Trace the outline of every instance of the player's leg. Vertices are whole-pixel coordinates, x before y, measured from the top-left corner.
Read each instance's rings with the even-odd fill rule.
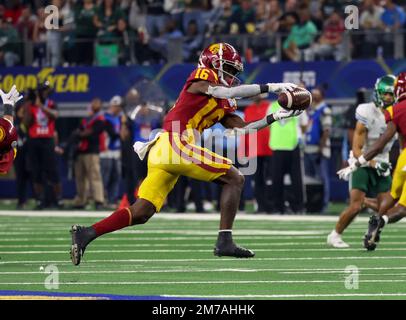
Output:
[[[365,196],[365,192],[357,189],[352,189],[350,193],[350,203],[348,207],[342,212],[336,224],[335,228],[329,235],[327,239],[327,244],[336,248],[347,248],[350,246],[342,240],[342,235],[346,228],[350,225],[353,220],[358,214],[361,211]]]
[[[88,244],[95,239],[105,234],[119,230],[129,226],[146,223],[156,212],[159,212],[167,195],[176,183],[178,176],[156,168],[150,168],[147,176],[140,187],[139,192],[139,199],[130,207],[117,210],[114,213],[89,227],[74,225],[71,230],[72,236],[71,258],[74,265],[78,265]]]
[[[197,180],[215,182],[222,185],[222,189],[220,199],[220,209],[221,213],[220,224],[220,228],[216,245],[213,253],[218,256],[253,257],[254,253],[250,250],[238,246],[233,242],[232,235],[232,229],[235,216],[237,212],[244,183],[244,177],[236,168],[232,166],[231,160],[223,157],[207,149],[182,140],[178,135],[169,135],[170,146],[173,151],[172,155],[172,159],[177,161],[179,164],[172,166],[171,170],[180,175],[184,175]]]
[[[214,182],[221,184],[222,188],[220,200],[220,221],[218,237],[214,251],[214,254],[218,256],[251,257],[255,255],[253,251],[237,246],[234,242],[232,236],[232,229],[244,184],[244,177],[235,167],[231,167],[226,174],[218,178]]]
[[[382,197],[381,202],[381,207],[379,211],[379,215],[374,215],[370,218],[367,231],[364,238],[364,247],[370,251],[376,249],[377,244],[380,240],[380,234],[386,223],[389,223],[389,215],[393,216],[392,221],[395,222],[403,218],[406,205],[406,187],[404,186],[406,179],[406,174],[403,170],[406,161],[405,157],[402,153],[398,160],[393,176],[393,180],[391,186],[390,197],[387,195]],[[392,206],[399,198],[398,205],[388,211],[387,210]]]
[[[380,211],[379,210],[378,200],[375,198],[373,198],[365,197],[364,201],[363,206],[372,210],[376,212]]]

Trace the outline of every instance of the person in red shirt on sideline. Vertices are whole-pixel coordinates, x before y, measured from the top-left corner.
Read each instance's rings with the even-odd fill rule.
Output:
[[[258,205],[257,212],[272,212],[272,205],[268,196],[271,193],[266,189],[270,188],[271,170],[272,161],[271,163],[272,150],[269,147],[270,131],[269,127],[258,131],[258,132],[246,135],[242,138],[238,150],[239,157],[245,157],[252,158],[257,157],[257,169],[253,175],[255,187],[254,188],[254,195]],[[254,102],[245,108],[244,113],[244,118],[246,122],[252,122],[257,121],[265,117],[269,108],[270,102],[264,98],[268,95],[266,94],[262,95],[258,95],[254,98]]]
[[[13,124],[13,108],[18,100],[19,101],[22,97],[17,90],[15,84],[8,93],[4,93],[1,89],[0,94],[2,100],[4,111],[3,115],[0,119],[0,174],[6,174],[11,168],[16,155],[17,139],[17,132]]]
[[[41,209],[45,207],[45,189],[46,185],[51,185],[54,199],[58,207],[62,206],[60,198],[61,189],[59,177],[57,169],[57,161],[55,151],[55,147],[56,119],[58,115],[57,107],[55,102],[48,97],[51,90],[48,81],[38,86],[38,88],[31,99],[32,103],[29,105],[23,121],[28,129],[28,155],[32,164],[33,184],[37,202],[36,209]]]

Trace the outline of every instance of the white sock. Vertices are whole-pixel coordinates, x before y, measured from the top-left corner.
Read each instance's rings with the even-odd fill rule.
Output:
[[[384,219],[385,225],[387,224],[389,219],[387,215],[383,215],[382,217],[383,221]]]
[[[334,237],[341,237],[341,234],[337,233],[335,229],[331,232],[331,235]]]
[[[232,229],[222,229],[224,230],[219,230],[219,234],[221,232],[228,232],[232,233]]]

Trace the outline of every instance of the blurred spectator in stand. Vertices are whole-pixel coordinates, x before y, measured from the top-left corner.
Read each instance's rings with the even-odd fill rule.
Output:
[[[200,50],[201,50],[204,39],[203,34],[199,33],[197,24],[195,20],[190,20],[187,28],[185,36],[183,42],[183,56],[184,62],[194,62],[198,59]]]
[[[363,10],[360,17],[360,27],[364,30],[365,36],[359,40],[356,44],[356,49],[361,52],[361,57],[375,57],[376,53],[376,49],[378,45],[382,40],[382,33],[384,26],[381,17],[384,11],[384,8],[375,4],[373,0],[365,0],[363,3]]]
[[[371,29],[382,29],[383,25],[383,23],[381,19],[381,17],[384,11],[385,11],[384,8],[375,4],[374,0],[364,0],[363,3],[363,8],[362,12],[360,16],[360,24],[361,28],[366,30]]]
[[[2,15],[0,15],[0,65],[5,65],[6,67],[10,67],[14,66],[21,61],[21,51],[20,49],[21,45],[21,41],[17,29],[13,26],[11,22],[11,18],[6,18]]]
[[[45,8],[42,7],[37,10],[37,14],[38,18],[34,26],[33,34],[34,50],[34,57],[33,66],[38,66],[43,67],[46,63],[46,52],[47,30],[45,27],[45,20],[46,16],[45,12]]]
[[[161,55],[163,59],[168,60],[169,48],[169,42],[177,39],[181,39],[183,37],[182,33],[178,28],[174,19],[167,20],[164,33],[159,37],[150,39],[149,45],[152,50]]]
[[[37,17],[32,13],[31,6],[27,5],[23,9],[22,13],[18,20],[17,25],[16,24],[19,33],[24,40],[33,41],[33,38],[34,28],[37,21]]]
[[[100,161],[101,171],[104,189],[104,197],[107,202],[107,206],[112,209],[116,208],[119,195],[119,190],[122,172],[121,169],[121,145],[119,137],[121,130],[121,123],[123,114],[122,109],[122,98],[119,96],[114,96],[110,101],[109,110],[103,114],[107,126],[111,126],[115,133],[115,137],[111,138],[105,133],[106,137],[105,142],[106,150],[100,153]]]
[[[317,29],[313,22],[310,19],[310,12],[308,7],[306,4],[302,4],[299,7],[298,15],[299,13],[299,23],[294,25],[291,29],[290,33],[288,37],[283,44],[283,49],[284,53],[288,59],[294,61],[298,61],[302,60],[302,54],[303,50],[309,48],[317,34]]]
[[[272,151],[269,146],[270,134],[270,128],[265,128],[255,133],[244,136],[241,140],[239,148],[239,155],[250,158],[257,157],[257,169],[253,175],[254,183],[254,197],[257,203],[257,213],[265,212],[270,213],[272,210],[272,204],[269,195],[272,195],[271,184],[271,169],[272,163],[271,161]],[[246,122],[252,122],[257,121],[265,117],[269,109],[270,103],[266,98],[267,94],[265,96],[259,95],[254,98],[254,102],[246,107],[244,111],[244,118]]]
[[[334,57],[336,61],[341,61],[344,56],[343,47],[344,22],[338,12],[333,12],[328,18],[325,22],[322,33],[317,43],[313,43],[310,48],[304,50],[304,57],[305,61],[312,61],[316,59],[324,59]]]
[[[404,9],[400,6],[396,5],[393,0],[385,0],[384,3],[384,11],[381,16],[381,19],[384,25],[384,28],[389,32],[393,32],[395,31],[403,28],[406,21],[406,15]]]
[[[62,207],[61,196],[61,189],[60,180],[57,168],[57,163],[55,151],[55,142],[54,140],[56,128],[56,118],[58,117],[57,104],[49,97],[51,90],[50,86],[48,82],[41,83],[37,90],[29,100],[34,103],[28,104],[24,114],[24,124],[28,130],[29,141],[28,144],[28,155],[32,168],[34,190],[37,202],[36,209],[40,210],[49,205],[46,201],[52,199],[58,207]],[[47,198],[47,191],[50,186],[52,195]]]
[[[8,3],[5,8],[4,14],[5,20],[10,19],[11,23],[15,26],[17,23],[23,12],[24,8],[23,3],[22,5],[23,0],[9,0]]]
[[[36,101],[30,101],[30,97],[35,97],[35,93],[30,93],[28,92],[24,94],[24,102],[17,107],[16,110],[15,126],[17,130],[18,137],[17,146],[17,155],[15,160],[14,165],[16,176],[17,207],[16,208],[20,210],[25,208],[27,197],[28,188],[30,187],[31,183],[31,177],[30,162],[28,156],[27,144],[28,134],[28,129],[23,122],[24,114],[31,104],[32,104]]]
[[[127,29],[127,24],[124,19],[120,19],[117,24],[117,34],[119,46],[119,64],[122,65],[129,65],[131,62],[131,45],[132,41],[135,37],[134,31],[128,28]]]
[[[272,0],[270,1],[269,2],[269,8],[268,12],[267,19],[264,20],[262,31],[267,33],[272,34],[278,31],[279,27],[280,20],[281,16],[282,18],[283,12],[278,1],[276,0]]]
[[[76,24],[75,35],[77,43],[76,44],[76,63],[79,65],[93,65],[94,53],[94,43],[97,31],[97,29],[94,23],[94,18],[97,12],[97,8],[94,3],[94,0],[84,0],[83,6],[77,5],[75,12],[75,22]]]
[[[151,38],[155,37],[159,37],[164,32],[167,22],[168,16],[164,9],[164,0],[140,0],[139,2],[143,4],[146,8],[146,29],[148,34]]]
[[[308,119],[306,113],[302,113],[299,117],[294,117],[271,124],[271,135],[269,145],[272,151],[272,194],[275,212],[281,214],[285,213],[285,200],[289,201],[291,211],[296,214],[300,214],[304,212],[304,189],[301,156],[300,146],[302,142],[301,138],[307,127],[308,123]],[[286,174],[290,175],[291,187],[290,192],[285,192],[286,188],[284,183]],[[268,114],[277,111],[280,107],[277,101],[273,101],[268,111]]]
[[[126,24],[124,15],[118,5],[116,0],[103,0],[101,4],[97,9],[97,13],[94,17],[94,24],[98,30],[97,35],[97,39],[102,43],[111,43],[117,41],[117,31],[120,20],[122,24]]]
[[[329,168],[328,166],[331,155],[331,148],[330,135],[332,127],[332,120],[331,109],[324,100],[324,91],[320,88],[316,88],[312,90],[312,104],[310,109],[308,109],[309,121],[310,119],[306,134],[305,155],[304,159],[306,176],[307,175],[321,180],[323,185],[323,207],[321,211],[323,213],[327,210],[330,197],[330,187]]]
[[[296,0],[287,0],[285,1],[284,12],[287,13],[292,12],[296,12],[298,8],[298,1]]]
[[[182,32],[186,33],[190,22],[193,21],[197,24],[198,34],[204,34],[206,27],[206,19],[205,19],[207,15],[205,11],[208,7],[208,0],[184,0],[185,6],[182,21]]]
[[[63,22],[63,17],[61,17],[57,20],[59,25],[57,29],[48,29],[46,32],[46,46],[47,64],[52,67],[55,67],[60,65],[62,61],[62,36],[61,29]],[[62,0],[52,0],[52,5],[56,6],[61,11],[63,5]]]
[[[381,19],[383,23],[383,27],[385,32],[383,36],[383,41],[381,41],[381,44],[378,49],[377,54],[378,57],[393,57],[394,51],[394,43],[396,40],[396,34],[398,34],[404,26],[406,20],[406,16],[405,12],[403,8],[397,5],[391,0],[385,0],[384,5],[384,11],[381,16]]]
[[[255,8],[252,2],[248,0],[241,0],[241,3],[238,5],[236,5],[230,18],[230,28],[229,32],[232,34],[238,34],[251,33],[255,32],[255,28],[256,18]]]
[[[335,11],[341,10],[343,6],[343,2],[345,1],[347,4],[351,4],[352,3],[347,3],[352,1],[341,0],[323,0],[321,4],[321,8],[324,17],[328,17],[329,16]]]
[[[62,40],[62,49],[64,66],[75,64],[76,60],[76,42],[75,33],[76,25],[74,7],[74,0],[62,0],[62,7],[60,11],[60,19],[62,19],[62,24],[60,29]]]
[[[230,21],[233,11],[232,0],[225,0],[221,1],[218,7],[213,8],[211,15],[212,15],[210,20],[208,23],[208,30],[209,34],[215,35],[216,34],[220,34],[229,33],[230,27]]]

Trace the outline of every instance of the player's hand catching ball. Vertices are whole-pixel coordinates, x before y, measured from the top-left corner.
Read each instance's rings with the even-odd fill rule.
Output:
[[[273,118],[277,121],[293,117],[300,115],[303,111],[304,110],[288,110],[281,108],[274,113],[273,114]]]
[[[298,86],[292,83],[267,83],[269,90],[269,92],[272,92],[278,94],[284,91],[292,91],[297,88],[298,88]]]

